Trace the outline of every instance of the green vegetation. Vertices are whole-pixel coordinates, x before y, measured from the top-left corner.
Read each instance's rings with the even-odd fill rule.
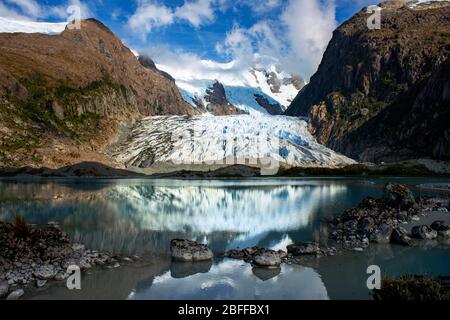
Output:
[[[394,300],[409,300],[422,301],[426,300],[431,301],[446,301],[450,300],[450,288],[449,284],[445,284],[443,280],[440,279],[436,280],[421,276],[404,276],[397,279],[393,279],[387,278],[383,279],[381,290],[373,290],[373,296],[375,300],[387,301]]]

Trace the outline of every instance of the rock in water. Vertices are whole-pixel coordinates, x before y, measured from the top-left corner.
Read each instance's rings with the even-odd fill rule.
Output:
[[[393,230],[392,226],[386,223],[381,223],[371,235],[370,238],[371,241],[376,243],[385,244],[390,242],[391,236]]]
[[[269,268],[278,268],[281,264],[281,258],[278,252],[268,249],[261,249],[253,258],[253,263],[255,266]]]
[[[171,241],[171,248],[172,258],[177,261],[204,261],[213,259],[213,254],[211,250],[205,244],[201,244],[194,241],[183,239],[175,239]]]
[[[450,229],[450,227],[444,222],[446,221],[438,220],[432,223],[430,227],[434,230],[439,232],[440,231],[446,231]]]
[[[390,242],[391,240],[391,243],[409,246],[411,245],[411,240],[407,235],[407,231],[400,227],[394,229],[391,235]]]
[[[6,299],[7,300],[17,300],[21,298],[24,294],[24,290],[22,289],[18,289],[10,293]]]
[[[288,245],[287,248],[288,253],[289,253],[295,256],[304,255],[316,255],[320,253],[320,248],[318,244],[313,242],[306,242],[304,243],[300,243]]]
[[[0,299],[1,299],[7,295],[9,291],[9,286],[7,281],[4,281],[0,282]]]
[[[414,226],[412,229],[411,234],[413,238],[427,240],[431,240],[437,238],[437,231],[436,231],[425,225],[420,225],[422,226]]]
[[[402,209],[408,209],[414,206],[416,202],[412,192],[406,186],[398,184],[393,184],[389,183],[384,187],[383,201],[389,205],[394,207],[398,207]]]

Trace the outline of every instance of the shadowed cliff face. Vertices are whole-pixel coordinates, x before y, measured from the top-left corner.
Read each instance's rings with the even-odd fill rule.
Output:
[[[381,30],[368,30],[367,25],[368,14],[365,9],[346,22],[335,31],[316,74],[312,77],[310,83],[300,92],[287,111],[287,115],[310,116],[310,130],[320,142],[351,157],[366,161],[393,161],[421,157],[431,157],[439,159],[450,159],[450,153],[450,108],[448,60],[450,52],[450,5],[446,3],[425,4],[412,7],[405,6],[399,2],[382,3]]]
[[[87,160],[109,163],[102,153],[102,148],[115,138],[118,127],[150,115],[182,115],[195,113],[193,108],[183,100],[174,82],[167,78],[156,70],[142,66],[133,54],[111,31],[98,21],[91,19],[82,21],[80,30],[65,30],[62,34],[54,36],[39,34],[0,34],[0,165],[45,165],[55,167]]]
[[[233,115],[246,113],[239,109],[230,103],[227,98],[224,87],[220,82],[216,81],[211,87],[206,90],[206,94],[205,99],[208,104],[206,107],[207,111],[211,112],[212,114],[221,116],[226,115]]]

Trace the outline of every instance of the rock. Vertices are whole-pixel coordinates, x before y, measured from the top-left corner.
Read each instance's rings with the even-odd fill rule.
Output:
[[[18,289],[12,292],[7,296],[6,300],[17,300],[21,298],[24,294],[24,290],[22,289]]]
[[[411,245],[411,240],[407,235],[407,234],[406,230],[400,227],[393,229],[390,240],[392,242],[391,243],[409,246]]]
[[[68,278],[69,276],[70,275],[65,272],[59,272],[54,278],[54,280],[58,281],[62,281]]]
[[[224,253],[224,257],[226,257],[234,259],[243,259],[246,254],[245,254],[244,250],[238,250],[234,249],[236,250],[230,250]]]
[[[420,225],[422,226],[414,226],[412,229],[411,234],[413,238],[427,240],[431,240],[437,238],[437,231],[436,231],[425,225]]]
[[[393,229],[394,228],[390,225],[385,223],[381,223],[373,233],[371,234],[370,239],[373,242],[382,244],[386,244],[390,242],[391,236]]]
[[[9,285],[7,281],[4,281],[0,282],[0,299],[4,298],[7,295],[9,291]]]
[[[446,231],[450,229],[450,227],[444,222],[446,221],[438,220],[432,223],[430,227],[434,230],[437,231]]]
[[[172,254],[172,258],[176,261],[205,261],[213,259],[213,254],[211,250],[205,244],[201,244],[194,241],[183,239],[173,239],[171,243],[170,249]]]
[[[306,242],[304,243],[300,243],[288,245],[287,248],[288,253],[294,255],[294,256],[305,255],[315,255],[320,254],[320,248],[318,244],[313,242]]]
[[[43,280],[48,280],[52,279],[56,276],[57,272],[57,270],[51,265],[43,265],[34,271],[33,275],[37,278]]]
[[[406,210],[414,206],[416,203],[414,196],[410,189],[403,185],[389,183],[385,186],[382,200],[387,204],[394,207],[398,207],[404,210]]]
[[[47,283],[47,280],[41,280],[39,278],[36,282],[36,286],[39,288],[40,288],[44,287]]]
[[[261,249],[253,258],[253,263],[255,266],[269,268],[278,268],[282,262],[279,253],[275,251],[267,249]]]
[[[450,239],[450,230],[447,230],[443,231],[438,231],[438,236],[441,237],[445,238],[446,239]]]

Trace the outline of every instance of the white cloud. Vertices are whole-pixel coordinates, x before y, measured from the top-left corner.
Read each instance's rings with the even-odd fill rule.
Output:
[[[319,1],[321,0],[291,0],[289,4],[285,9],[282,15],[281,19],[286,28],[286,36],[297,59],[297,63],[305,75],[310,76],[315,71],[321,60],[327,45],[332,36],[332,33],[337,26],[335,15],[335,5],[333,0]]]
[[[159,3],[154,0],[140,0],[134,14],[128,19],[128,25],[132,30],[137,31],[141,30],[145,33],[140,35],[144,37],[155,28],[166,26],[178,21],[186,21],[195,27],[210,23],[215,20],[215,17],[213,5],[216,0],[193,0],[185,1],[183,5],[174,9]]]
[[[191,24],[196,27],[200,26],[200,25],[214,21],[215,17],[214,13],[214,9],[212,7],[212,0],[195,0],[193,1],[186,1],[182,7],[176,8],[174,14],[178,19],[187,20]]]
[[[132,15],[128,21],[128,25],[135,31],[140,29],[146,33],[142,36],[152,31],[153,28],[168,25],[172,23],[174,19],[174,15],[172,10],[166,6],[157,4],[157,3],[145,1],[141,1],[138,6],[136,12]]]
[[[31,17],[37,17],[39,16],[41,12],[41,8],[39,4],[36,1],[32,0],[5,0],[5,2],[18,8],[22,11],[24,15]]]
[[[66,19],[72,16],[67,10],[70,6],[77,6],[80,10],[82,20],[83,19],[92,17],[95,15],[90,8],[85,2],[78,0],[68,0],[64,5],[52,6],[44,5],[34,0],[4,0],[5,2],[0,2],[0,16],[5,18],[29,21],[37,21],[52,17],[53,18]]]

